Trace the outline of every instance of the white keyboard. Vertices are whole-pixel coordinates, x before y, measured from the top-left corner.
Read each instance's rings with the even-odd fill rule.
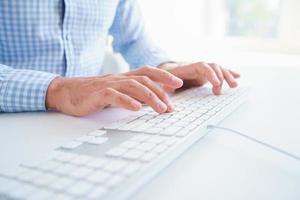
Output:
[[[195,142],[208,132],[206,128],[208,124],[216,125],[241,104],[245,99],[246,89],[230,89],[220,96],[213,96],[209,88],[195,88],[178,93],[171,97],[176,111],[172,113],[158,114],[148,107],[130,117],[120,120],[68,143],[57,149],[47,158],[39,162],[21,164],[16,173],[0,175],[0,199],[28,199],[32,200],[55,199],[127,199],[139,188],[170,163]]]

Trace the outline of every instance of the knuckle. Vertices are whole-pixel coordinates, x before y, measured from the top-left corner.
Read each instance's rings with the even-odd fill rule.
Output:
[[[103,91],[103,97],[107,97],[113,94],[113,89],[111,88],[105,88]]]
[[[212,63],[209,65],[215,68],[218,68],[219,66],[219,65],[215,63]]]
[[[207,71],[209,68],[209,66],[204,62],[200,62],[195,65],[195,66],[197,70],[203,70]]]
[[[136,80],[132,79],[127,79],[126,81],[126,85],[131,88],[136,86],[137,82]]]
[[[116,103],[120,104],[124,102],[124,98],[123,100],[122,96],[119,95],[115,97],[115,99]]]
[[[207,67],[207,64],[206,63],[201,61],[202,62],[198,62],[197,65],[198,66]]]
[[[150,83],[151,81],[149,77],[145,76],[140,76],[139,78],[141,82],[146,83]]]
[[[147,65],[143,67],[142,66],[142,71],[143,69],[146,73],[147,72],[152,70],[152,67],[148,65]]]
[[[156,96],[154,95],[155,94],[149,91],[147,91],[146,94],[147,99],[151,101],[154,101],[156,98]]]
[[[160,98],[163,100],[167,100],[169,97],[165,92],[161,91],[160,94]]]
[[[99,87],[99,82],[95,80],[94,81],[93,80],[91,84],[93,88],[95,88]]]

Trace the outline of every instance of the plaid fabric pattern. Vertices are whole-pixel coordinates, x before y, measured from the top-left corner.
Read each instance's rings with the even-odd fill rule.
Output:
[[[33,0],[29,1],[11,0],[0,0],[0,112],[46,111],[45,102],[47,89],[52,80],[59,75],[69,77],[98,75],[102,72],[101,68],[105,51],[106,39],[109,34],[114,36],[114,50],[122,54],[132,68],[147,65],[156,66],[169,60],[165,54],[150,41],[145,32],[141,18],[141,14],[136,0]]]

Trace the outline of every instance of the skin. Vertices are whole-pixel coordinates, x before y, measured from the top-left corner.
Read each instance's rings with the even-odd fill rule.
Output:
[[[134,111],[139,111],[144,103],[150,106],[158,113],[172,112],[174,109],[166,92],[172,92],[179,88],[184,87],[202,86],[208,82],[212,83],[213,89],[213,93],[217,95],[221,94],[222,85],[224,81],[232,88],[237,87],[237,83],[236,79],[240,77],[238,73],[225,69],[218,65],[213,63],[209,63],[199,62],[200,63],[182,64],[169,63],[161,65],[157,68],[149,67],[143,67],[129,72],[116,75],[112,75],[89,77],[80,77],[72,78],[58,77],[52,81],[47,91],[46,102],[47,109],[54,109],[69,115],[78,116],[84,116],[101,110],[108,106],[114,106],[123,108]]]

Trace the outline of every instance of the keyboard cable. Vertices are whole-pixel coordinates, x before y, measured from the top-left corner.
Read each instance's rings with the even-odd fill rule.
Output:
[[[253,142],[261,145],[265,147],[275,151],[286,156],[290,158],[292,158],[300,162],[300,157],[294,154],[288,152],[280,148],[264,142],[240,132],[233,129],[228,128],[214,125],[208,125],[207,128],[210,129],[218,129],[233,133],[239,136],[249,140]]]

